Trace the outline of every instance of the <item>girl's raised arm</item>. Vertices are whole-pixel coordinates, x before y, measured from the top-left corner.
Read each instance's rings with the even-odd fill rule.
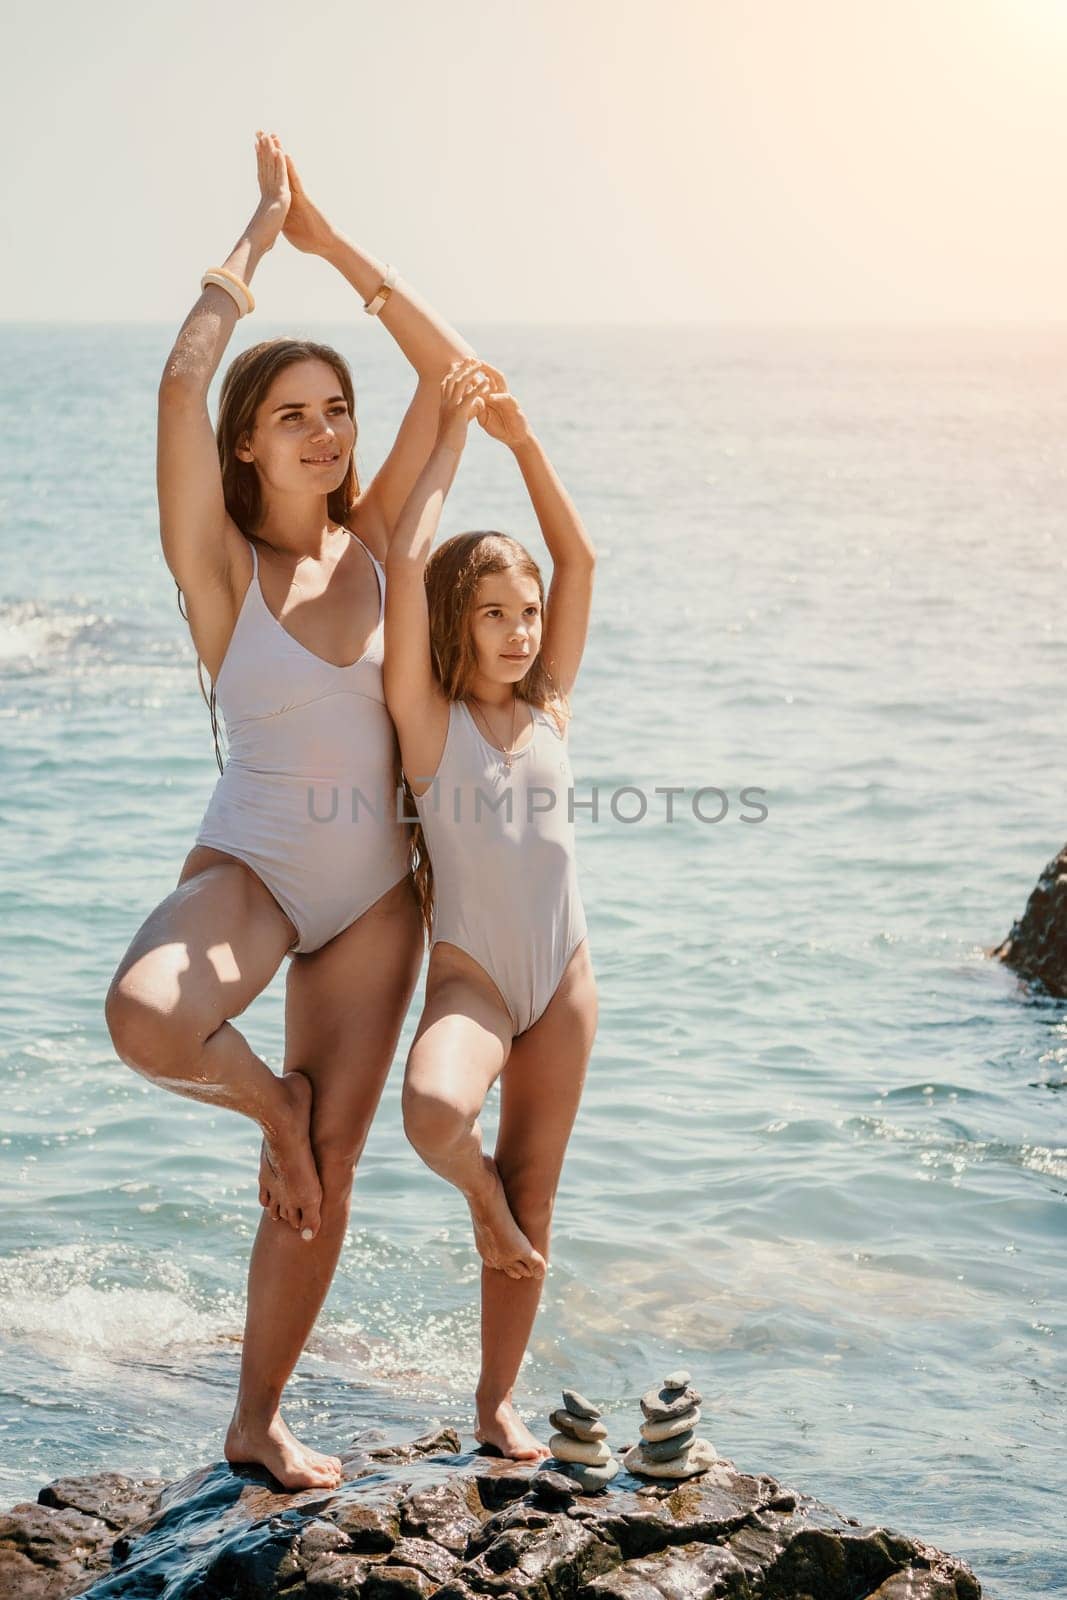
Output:
[[[447,732],[448,704],[433,668],[429,618],[424,573],[445,500],[459,465],[471,418],[478,413],[489,384],[475,358],[457,363],[438,387],[435,443],[399,516],[386,561],[384,687],[387,706],[397,728],[405,772],[413,788],[436,771]]]
[[[474,356],[471,346],[400,278],[396,278],[378,316],[418,375],[418,386],[390,452],[360,500],[359,521],[361,536],[383,560],[390,536],[404,504],[433,447],[437,428],[441,383],[454,362]],[[285,225],[285,235],[296,248],[321,256],[342,273],[366,305],[372,304],[386,277],[386,266],[332,226],[308,197],[290,156],[286,158],[292,203]]]
[[[157,483],[163,550],[167,564],[185,596],[195,644],[211,670],[214,612],[228,604],[237,555],[246,543],[226,512],[218,453],[207,405],[208,389],[241,313],[230,293],[211,282],[203,290],[183,324],[165,364],[158,391]],[[260,202],[236,245],[223,264],[224,271],[247,283],[281,231],[290,202],[284,155],[275,136],[257,133],[256,141]],[[225,622],[220,618],[220,633],[226,634]]]
[[[546,603],[540,655],[553,682],[562,693],[568,696],[577,678],[585,646],[592,601],[596,556],[595,549],[572,501],[501,374],[484,361],[480,364],[492,380],[493,390],[486,396],[479,420],[487,432],[512,448],[554,566]]]

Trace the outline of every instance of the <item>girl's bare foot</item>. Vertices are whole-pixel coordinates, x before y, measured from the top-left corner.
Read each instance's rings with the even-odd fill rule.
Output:
[[[486,1154],[483,1158],[486,1180],[484,1189],[476,1195],[467,1195],[478,1252],[487,1266],[504,1272],[512,1278],[544,1278],[546,1269],[545,1259],[531,1244],[516,1222],[511,1212],[495,1161]]]
[[[260,1202],[275,1219],[287,1222],[306,1239],[313,1239],[319,1230],[322,1192],[310,1140],[310,1125],[313,1091],[310,1079],[303,1072],[291,1071],[282,1076],[280,1086],[288,1102],[288,1115],[281,1125],[263,1139],[260,1168]]]
[[[504,1456],[517,1460],[540,1460],[549,1457],[552,1451],[535,1437],[519,1417],[510,1401],[504,1401],[494,1406],[478,1404],[475,1436],[479,1443],[495,1446]]]
[[[239,1424],[235,1415],[227,1434],[224,1449],[225,1459],[232,1464],[252,1464],[264,1466],[287,1490],[336,1487],[342,1480],[342,1464],[337,1457],[324,1455],[299,1443],[277,1411],[270,1420],[261,1424],[250,1422]]]

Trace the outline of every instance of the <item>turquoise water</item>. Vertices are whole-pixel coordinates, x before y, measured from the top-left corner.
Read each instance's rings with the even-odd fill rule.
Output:
[[[981,952],[1001,937],[1066,833],[1062,782],[1067,330],[848,332],[468,329],[525,401],[602,550],[597,607],[572,737],[578,797],[599,789],[600,820],[579,811],[580,871],[601,991],[601,1029],[559,1196],[554,1264],[521,1387],[524,1412],[539,1418],[570,1381],[605,1404],[615,1443],[633,1437],[638,1394],[668,1366],[689,1365],[707,1397],[705,1433],[732,1459],[965,1556],[994,1596],[1067,1594],[1063,1501],[1067,1009],[1027,995]],[[172,328],[0,329],[2,434],[0,1053],[0,1506],[60,1475],[109,1468],[176,1475],[217,1456],[236,1378],[247,1254],[258,1216],[254,1127],[154,1090],[114,1060],[101,1016],[108,978],[143,915],[172,887],[215,778],[208,719],[158,541],[153,484],[155,387]],[[361,1167],[350,1237],[333,1291],[290,1392],[293,1426],[330,1450],[372,1422],[408,1433],[439,1419],[466,1428],[477,1357],[476,1268],[461,1199],[421,1167],[401,1136],[399,1057]],[[407,402],[409,372],[377,327],[319,329],[354,361],[365,474],[380,460]],[[514,463],[475,435],[443,531],[496,524],[536,544]],[[281,978],[242,1023],[267,1061],[281,1063]],[[650,797],[643,820],[619,821],[609,801],[625,785]],[[701,786],[726,792],[724,820],[701,823],[690,802]],[[741,822],[744,787],[765,789],[766,821]],[[683,788],[671,824],[656,786]],[[281,329],[245,324],[244,341]]]

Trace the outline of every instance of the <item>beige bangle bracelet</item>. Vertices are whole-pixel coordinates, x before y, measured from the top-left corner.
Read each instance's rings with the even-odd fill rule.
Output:
[[[374,297],[363,306],[366,313],[373,316],[378,314],[386,303],[397,280],[397,273],[391,265],[387,265],[386,274]]]
[[[224,290],[233,299],[240,317],[255,310],[255,300],[249,287],[235,274],[224,268],[215,268],[205,272],[201,280],[201,290],[210,283]]]

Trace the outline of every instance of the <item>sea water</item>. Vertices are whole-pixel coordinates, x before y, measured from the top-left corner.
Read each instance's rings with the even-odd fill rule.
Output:
[[[1002,937],[1067,830],[1063,790],[1067,330],[485,328],[464,330],[511,379],[600,549],[595,611],[571,735],[579,811],[579,868],[601,998],[600,1030],[559,1193],[552,1270],[516,1398],[536,1428],[569,1383],[603,1405],[616,1443],[636,1437],[639,1394],[671,1367],[688,1366],[706,1397],[704,1434],[734,1462],[963,1555],[995,1596],[1067,1594],[1064,1463],[1067,1008],[1028,993],[983,951]],[[159,540],[153,476],[155,390],[172,327],[8,327],[0,329],[2,474],[0,898],[0,1506],[34,1494],[50,1477],[108,1469],[175,1476],[218,1456],[237,1378],[247,1260],[258,1216],[254,1125],[159,1091],[115,1060],[101,1012],[109,977],[143,916],[172,889],[216,777],[207,713]],[[469,1431],[477,1352],[477,1266],[462,1198],[421,1166],[403,1137],[398,1096],[413,1010],[359,1172],[348,1240],[329,1300],[290,1386],[287,1414],[297,1434],[334,1452],[365,1426],[407,1436],[442,1421]],[[315,332],[349,355],[356,377],[363,479],[384,458],[412,389],[412,375],[381,326],[293,329],[243,322],[232,350],[272,332]],[[474,432],[442,528],[500,527],[544,551],[509,452]],[[240,1025],[271,1066],[281,1065],[284,968]]]

